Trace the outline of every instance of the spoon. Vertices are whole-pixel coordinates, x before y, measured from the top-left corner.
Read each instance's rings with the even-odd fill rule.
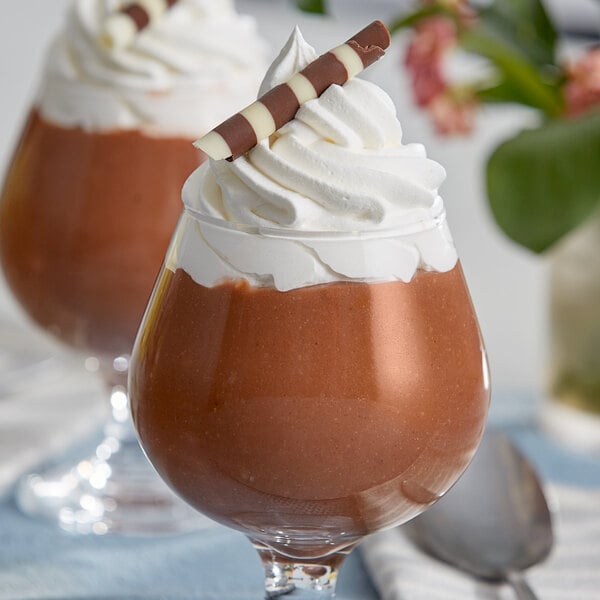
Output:
[[[403,527],[412,541],[429,554],[480,578],[505,582],[511,585],[518,600],[536,600],[535,594],[522,576],[522,571],[545,559],[550,552],[553,542],[551,515],[538,478],[532,466],[516,448],[507,436],[497,431],[487,431],[472,463],[458,483],[435,505]]]

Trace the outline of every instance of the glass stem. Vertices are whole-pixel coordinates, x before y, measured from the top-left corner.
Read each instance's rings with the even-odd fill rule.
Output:
[[[101,373],[108,391],[109,409],[109,413],[107,421],[104,428],[104,434],[106,438],[113,438],[119,441],[120,444],[133,444],[137,445],[137,440],[130,416],[127,389],[128,365],[128,357],[122,356],[114,360],[111,366],[102,369]]]
[[[348,552],[339,552],[323,557],[311,559],[294,559],[281,555],[274,550],[255,540],[251,540],[261,559],[265,573],[265,599],[279,598],[288,595],[296,600],[326,600],[334,598],[339,570]]]
[[[127,481],[133,485],[142,478],[144,480],[150,476],[154,476],[153,470],[147,464],[138,443],[132,420],[130,416],[127,388],[128,364],[128,357],[118,357],[111,365],[101,369],[100,374],[103,378],[107,389],[107,395],[109,403],[107,419],[103,429],[103,439],[96,449],[97,460],[95,467],[108,475],[113,482],[119,482],[121,488]]]

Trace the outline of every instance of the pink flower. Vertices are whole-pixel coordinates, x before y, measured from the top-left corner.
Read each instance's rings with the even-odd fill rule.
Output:
[[[427,65],[414,73],[412,79],[413,92],[417,105],[423,107],[427,106],[437,97],[445,92],[447,88],[447,84],[438,65]]]
[[[586,111],[600,103],[600,48],[593,48],[585,53],[580,59],[567,65],[565,69],[567,80],[563,87],[563,91],[565,102],[565,112],[569,115],[573,116],[578,115]]]
[[[445,52],[456,43],[456,30],[453,21],[445,17],[432,17],[421,22],[416,28],[416,35],[408,46],[405,63],[411,79],[416,102],[420,106],[426,106],[438,95],[444,92],[447,86],[442,71],[442,63]]]
[[[476,111],[479,104],[474,97],[460,98],[459,95],[449,92],[439,95],[429,104],[428,108],[437,132],[442,135],[467,134],[473,130]]]
[[[457,31],[457,23],[467,26],[467,20],[472,19],[475,14],[464,0],[438,0],[429,4],[439,4],[451,12],[455,13],[455,17],[444,15],[429,17],[423,20],[415,26],[415,35],[408,46],[405,62],[411,81],[416,103],[422,107],[427,107],[432,117],[437,131],[442,134],[469,133],[473,127],[474,115],[477,103],[472,95],[467,96],[451,88],[443,73],[443,62],[446,54],[458,44]]]
[[[423,21],[416,26],[416,34],[409,45],[405,60],[405,64],[409,71],[414,72],[424,68],[430,68],[431,66],[440,62],[443,55],[447,50],[456,44],[456,29],[452,20],[446,17],[439,16],[429,18]]]

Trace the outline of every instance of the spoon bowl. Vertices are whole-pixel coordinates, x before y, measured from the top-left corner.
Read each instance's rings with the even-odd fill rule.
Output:
[[[410,539],[428,553],[477,577],[492,580],[502,580],[512,584],[519,598],[536,598],[520,575],[522,571],[546,559],[553,545],[552,518],[539,479],[533,467],[517,449],[507,436],[493,429],[485,434],[480,447],[472,463],[460,480],[438,503],[404,527]]]

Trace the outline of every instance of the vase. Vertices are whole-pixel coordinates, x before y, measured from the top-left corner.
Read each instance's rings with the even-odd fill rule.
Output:
[[[561,241],[551,253],[550,286],[549,392],[550,396],[542,415],[544,428],[554,437],[572,447],[582,450],[600,453],[600,213],[591,218]]]

